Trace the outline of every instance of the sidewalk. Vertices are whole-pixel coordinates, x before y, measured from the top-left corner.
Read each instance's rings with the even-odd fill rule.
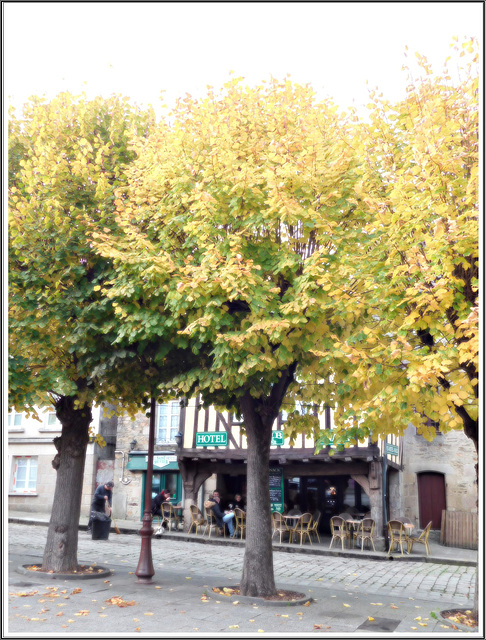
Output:
[[[221,588],[238,586],[244,561],[244,543],[239,540],[204,538],[182,533],[166,533],[151,546],[155,575],[149,584],[137,582],[136,569],[140,556],[140,523],[116,522],[123,535],[111,533],[108,540],[93,540],[86,532],[86,518],[81,522],[78,549],[79,563],[100,570],[100,576],[41,574],[27,568],[41,561],[45,544],[47,515],[10,514],[8,568],[8,617],[4,614],[2,622],[16,637],[71,637],[180,637],[259,637],[263,634],[273,637],[308,637],[317,633],[363,637],[412,637],[417,634],[439,637],[466,632],[475,637],[482,631],[458,627],[442,616],[442,612],[455,608],[466,609],[472,607],[476,569],[470,566],[458,566],[459,557],[445,566],[433,563],[438,557],[421,562],[386,560],[386,553],[369,554],[358,551],[334,552],[324,548],[329,545],[324,539],[320,545],[274,545],[273,563],[277,590],[287,589],[302,594],[296,602],[278,602],[222,594]],[[454,549],[456,557],[464,550]],[[415,557],[426,559],[424,553]]]
[[[431,554],[427,556],[423,545],[416,546],[411,554],[402,556],[398,553],[394,552],[391,559],[403,562],[424,562],[476,567],[478,560],[478,550],[444,546],[429,538],[429,543]],[[301,546],[294,544],[274,542],[273,549],[293,553],[312,554],[322,556],[349,557],[378,560],[389,560],[386,551],[377,548],[377,552],[357,549],[347,549],[343,550],[338,546],[329,549],[331,537],[327,535],[320,535],[320,542],[313,541],[312,545],[306,543]],[[216,537],[212,534],[210,538],[201,534],[197,535],[183,532],[166,532],[162,535],[164,539],[183,540],[204,544],[221,545],[244,545],[244,541],[226,538]],[[49,526],[50,514],[44,513],[30,513],[10,510],[8,517],[9,522]],[[121,533],[138,535],[142,526],[141,522],[115,519],[112,523],[112,532],[114,532],[114,522],[118,527]],[[87,529],[88,518],[81,515],[79,529],[83,531]]]

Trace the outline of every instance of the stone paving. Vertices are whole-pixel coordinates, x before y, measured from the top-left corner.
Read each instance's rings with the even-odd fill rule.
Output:
[[[455,630],[429,617],[431,609],[437,611],[450,607],[471,607],[474,595],[476,569],[470,566],[417,562],[403,562],[294,554],[274,551],[274,570],[277,587],[298,589],[324,605],[321,611],[318,604],[294,616],[295,627],[288,622],[286,629],[293,632],[305,626],[296,621],[306,619],[322,622],[324,611],[329,631],[354,632],[367,621],[367,614],[381,604],[389,607],[387,617],[382,618],[383,631],[388,621],[400,615],[395,631],[413,629],[417,634],[435,630],[449,633]],[[194,621],[185,620],[187,631],[203,629],[196,615],[204,586],[236,584],[241,576],[244,552],[244,546],[219,546],[163,538],[152,538],[152,553],[155,572],[154,583],[159,590],[168,583],[174,586],[167,591],[177,591],[179,600],[174,610],[193,608]],[[94,540],[84,531],[79,531],[78,562],[113,568],[120,581],[118,588],[140,594],[140,590],[153,597],[153,587],[136,585],[135,571],[140,555],[140,536],[111,534],[108,540]],[[9,523],[10,591],[30,583],[16,571],[19,562],[32,563],[41,561],[48,527]],[[231,615],[219,609],[213,617],[204,615],[206,631],[219,633],[230,626]],[[13,631],[25,631],[25,616],[11,609],[9,621]],[[266,611],[260,620],[267,633],[276,616],[286,618],[290,616]],[[49,623],[45,617],[43,631],[60,630],[60,618]],[[249,619],[243,617],[238,629],[251,628],[252,613]],[[91,592],[107,590],[107,584],[90,585]],[[428,621],[423,628],[417,625],[418,612]],[[10,607],[18,607],[19,598],[12,597]],[[152,629],[150,621],[145,619],[143,631]],[[305,630],[316,633],[310,622]],[[118,629],[127,630],[117,620]],[[90,600],[83,605],[88,609]],[[87,592],[88,584],[82,587]]]

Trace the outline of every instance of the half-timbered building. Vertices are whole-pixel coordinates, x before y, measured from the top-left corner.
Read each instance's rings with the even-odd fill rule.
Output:
[[[321,525],[323,533],[328,529],[330,517],[348,507],[354,507],[364,513],[370,511],[380,532],[390,509],[387,501],[397,485],[401,461],[401,446],[398,438],[389,437],[389,443],[365,441],[341,451],[328,447],[316,454],[314,440],[301,435],[292,447],[283,437],[283,428],[286,415],[283,411],[275,422],[270,453],[272,508],[283,511],[296,505],[303,511],[322,512]],[[236,493],[246,495],[246,471],[247,451],[242,422],[230,413],[219,412],[212,408],[203,408],[197,398],[182,405],[176,401],[157,406],[153,471],[153,496],[165,487],[171,491],[174,503],[184,505],[185,523],[190,522],[189,506],[196,503],[202,508],[204,501],[212,490],[218,489],[224,500],[231,500]],[[133,420],[120,415],[118,422],[115,469],[115,480],[120,480],[115,494],[124,517],[137,519],[143,516],[148,454],[149,419],[141,414]],[[322,429],[333,429],[333,412],[328,408],[319,417]]]

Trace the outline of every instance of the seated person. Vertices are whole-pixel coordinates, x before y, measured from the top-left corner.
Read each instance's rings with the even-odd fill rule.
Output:
[[[233,509],[238,508],[245,512],[245,505],[242,498],[241,494],[235,494],[234,500],[230,501],[227,505],[227,509],[230,510],[235,510]]]
[[[234,507],[234,508],[238,508],[244,511],[246,510],[246,506],[241,495],[242,494],[235,494]]]
[[[220,505],[221,501],[219,491],[214,491],[211,499],[215,504],[210,508],[216,520],[217,524],[221,531],[225,530],[224,529],[224,525],[227,524],[230,536],[233,537],[234,533],[234,512],[227,510],[223,511]]]
[[[299,505],[295,504],[292,509],[290,509],[286,515],[290,515],[291,516],[293,515],[298,516],[302,515]]]
[[[168,490],[164,489],[158,495],[153,498],[151,508],[152,516],[158,516],[162,517],[170,515],[165,512],[162,515],[161,507],[163,502],[169,502],[171,495]]]

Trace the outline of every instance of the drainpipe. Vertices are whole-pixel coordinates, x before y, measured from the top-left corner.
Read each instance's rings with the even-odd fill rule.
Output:
[[[119,480],[123,485],[128,485],[132,480],[126,477],[124,477],[125,461],[125,452],[121,450],[115,450],[115,454],[119,453],[122,454],[122,465],[121,476]]]

